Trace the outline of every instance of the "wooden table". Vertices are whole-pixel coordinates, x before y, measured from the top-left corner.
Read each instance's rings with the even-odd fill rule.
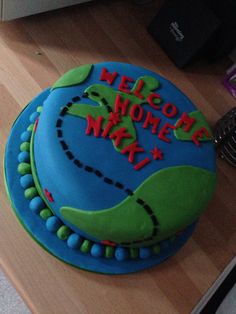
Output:
[[[108,276],[95,274],[72,268],[53,257],[36,244],[19,224],[11,209],[1,179],[0,194],[0,264],[30,308],[35,313],[90,313],[162,313],[189,313],[196,303],[235,254],[236,242],[236,169],[219,159],[218,164],[218,187],[214,198],[202,218],[193,237],[177,255],[158,267],[137,274],[124,276]],[[199,63],[184,71],[178,70],[148,34],[146,28],[157,11],[160,1],[144,6],[136,6],[128,1],[102,1],[48,13],[7,23],[0,24],[0,151],[2,161],[5,142],[13,121],[22,108],[40,91],[51,84],[64,72],[80,64],[111,60],[129,62],[149,68],[169,78],[191,98],[206,116],[212,125],[227,111],[235,105],[235,101],[222,86],[221,80],[230,62],[226,60],[214,65]]]

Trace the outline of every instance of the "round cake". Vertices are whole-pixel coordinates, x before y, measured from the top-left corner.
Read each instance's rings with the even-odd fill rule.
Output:
[[[203,115],[184,94],[166,79],[148,70],[129,64],[113,62],[82,65],[66,73],[51,87],[32,100],[14,123],[7,145],[5,157],[5,175],[6,185],[13,208],[26,230],[46,249],[54,255],[66,262],[83,269],[104,273],[118,274],[138,271],[160,263],[178,251],[191,235],[199,217],[206,207],[214,192],[216,179],[215,151],[212,142],[212,133]]]

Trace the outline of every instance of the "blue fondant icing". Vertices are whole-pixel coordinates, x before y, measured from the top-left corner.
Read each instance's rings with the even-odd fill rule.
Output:
[[[55,216],[52,216],[48,218],[46,222],[46,226],[48,230],[48,231],[52,232],[56,232],[62,224],[59,218]]]
[[[82,242],[82,237],[78,234],[74,233],[72,234],[68,237],[67,242],[68,247],[72,248],[73,249],[78,249],[80,246]]]
[[[31,138],[31,132],[27,131],[24,131],[21,135],[21,140],[24,142],[29,142]]]
[[[30,162],[30,156],[29,152],[25,151],[23,151],[18,155],[18,159],[19,163],[25,162],[26,163]]]
[[[36,213],[38,213],[43,209],[45,208],[45,204],[43,200],[42,200],[40,196],[37,196],[33,198],[30,202],[29,206],[32,211]]]

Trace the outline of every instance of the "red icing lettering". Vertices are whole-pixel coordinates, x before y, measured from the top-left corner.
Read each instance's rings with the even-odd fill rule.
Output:
[[[163,152],[156,147],[153,148],[155,149],[151,150],[151,154],[152,154],[154,160],[162,160],[163,158]]]
[[[109,133],[114,124],[111,122],[109,122],[106,126],[101,135],[104,139]]]
[[[164,135],[169,134],[170,134],[170,130],[168,129],[176,129],[176,127],[172,125],[167,122],[166,122],[161,129],[158,134],[158,138],[161,140],[165,141],[166,142],[171,142],[171,140]]]
[[[159,107],[154,101],[154,99],[157,99],[159,104],[161,102],[161,98],[159,94],[155,93],[151,93],[148,97],[148,99],[147,99],[150,106],[155,109],[158,110],[160,109],[160,105]]]
[[[115,102],[115,112],[118,113],[121,109],[121,113],[123,116],[126,115],[128,105],[130,104],[130,100],[127,99],[122,102],[121,101],[121,96],[119,93],[116,97]]]
[[[114,125],[116,125],[121,122],[119,115],[119,113],[115,113],[111,112],[109,116],[108,121],[109,121],[102,133],[102,137],[104,137],[105,138],[109,133],[111,129]]]
[[[162,111],[162,112],[166,117],[171,118],[175,117],[178,112],[178,110],[176,106],[174,104],[170,103],[166,103],[163,108]]]
[[[118,74],[117,72],[113,72],[113,73],[108,72],[106,68],[103,68],[102,71],[100,78],[101,81],[107,81],[108,84],[112,85]]]
[[[146,116],[146,118],[143,124],[143,128],[145,128],[145,129],[149,127],[149,125],[153,125],[152,128],[152,134],[155,134],[160,123],[161,119],[157,117],[153,117],[152,113],[150,112],[148,112]]]
[[[123,128],[120,128],[114,132],[110,135],[110,139],[114,139],[115,146],[119,146],[121,142],[122,139],[125,138],[130,138],[132,137],[131,134],[127,133],[126,131],[126,127],[121,127]]]
[[[92,130],[93,130],[95,138],[96,136],[97,138],[100,134],[101,127],[102,123],[103,117],[99,116],[96,121],[92,116],[88,115],[87,118],[87,124],[86,135],[90,135]]]
[[[190,116],[185,112],[184,111],[181,117],[176,125],[176,128],[178,128],[182,126],[183,125],[185,125],[183,129],[185,132],[189,132],[193,124],[195,123],[196,119],[192,117],[188,117]]]
[[[126,76],[122,76],[121,79],[120,85],[118,87],[119,91],[121,91],[125,93],[128,93],[129,95],[130,91],[130,86],[129,88],[128,82],[132,82],[135,81],[131,78]]]
[[[197,130],[193,133],[192,137],[191,137],[193,141],[196,144],[194,145],[200,146],[200,143],[198,139],[201,138],[205,137],[204,136],[204,135],[208,137],[210,137],[210,135],[208,131],[205,127],[201,127],[201,128]]]
[[[144,112],[144,110],[140,104],[137,104],[133,105],[130,111],[130,116],[132,120],[138,122],[142,119]]]
[[[141,93],[141,91],[144,85],[144,81],[140,79],[138,82],[136,89],[133,91],[133,94],[137,97],[141,99],[144,99],[144,97]]]
[[[149,163],[151,162],[149,161],[151,161],[149,157],[147,157],[141,161],[134,166],[135,171],[136,170],[139,170]]]
[[[122,149],[121,153],[124,154],[128,153],[129,154],[128,159],[129,162],[132,163],[133,163],[135,154],[139,152],[144,152],[144,149],[143,148],[138,146],[138,142],[137,141],[130,144],[124,148]]]

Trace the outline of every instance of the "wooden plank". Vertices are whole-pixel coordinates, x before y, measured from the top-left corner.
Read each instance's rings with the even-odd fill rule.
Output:
[[[34,313],[135,313],[188,314],[236,252],[236,218],[235,205],[236,173],[234,168],[218,159],[218,185],[216,194],[205,213],[200,220],[193,237],[183,249],[173,258],[157,267],[137,274],[124,276],[107,276],[90,273],[70,267],[47,253],[32,240],[18,222],[8,202],[2,180],[0,184],[0,200],[1,204],[0,217],[0,264],[24,299]],[[222,86],[221,81],[229,64],[228,59],[212,66],[202,61],[184,70],[177,69],[147,32],[146,27],[156,13],[161,1],[155,1],[145,6],[135,6],[131,1],[116,1],[104,1],[47,13],[21,20],[0,24],[0,158],[3,158],[5,143],[13,121],[25,104],[44,88],[52,84],[59,76],[70,68],[85,63],[92,63],[109,60],[128,62],[146,67],[161,74],[172,81],[188,95],[205,114],[209,122],[214,125],[218,118],[233,106],[233,99]],[[0,174],[2,178],[2,167]]]

